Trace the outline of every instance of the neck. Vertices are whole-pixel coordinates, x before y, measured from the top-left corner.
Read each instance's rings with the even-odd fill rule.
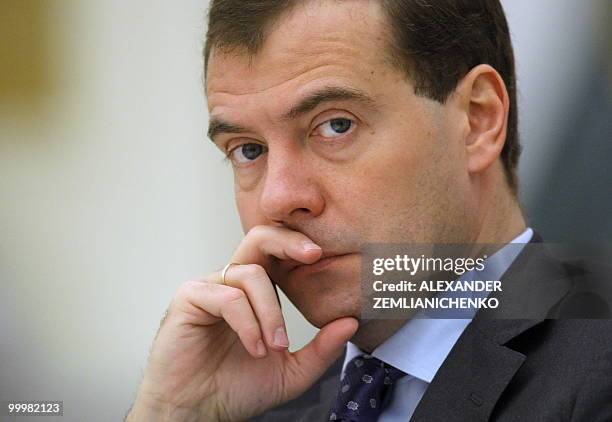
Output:
[[[389,320],[391,319],[377,320],[361,321],[358,330],[351,340],[355,344],[362,350],[368,353],[370,353],[377,347],[390,337],[410,319],[409,318],[399,320],[397,319]]]
[[[482,195],[480,202],[480,209],[485,211],[480,214],[480,222],[476,231],[472,239],[472,243],[489,244],[507,244],[525,230],[526,226],[525,220],[517,198],[504,183],[502,189],[492,190],[482,189],[486,192]]]

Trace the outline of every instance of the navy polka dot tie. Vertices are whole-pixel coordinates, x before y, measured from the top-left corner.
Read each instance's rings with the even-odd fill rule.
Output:
[[[382,410],[384,401],[392,386],[405,373],[369,355],[363,355],[354,358],[347,364],[341,378],[340,388],[335,402],[331,409],[329,416],[329,421],[350,422],[372,422],[377,420]]]

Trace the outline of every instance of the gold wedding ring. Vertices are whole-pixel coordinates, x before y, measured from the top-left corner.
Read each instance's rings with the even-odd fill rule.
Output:
[[[221,275],[221,280],[222,284],[226,285],[226,279],[225,281],[226,274],[231,265],[239,265],[237,264],[229,262],[223,269]]]

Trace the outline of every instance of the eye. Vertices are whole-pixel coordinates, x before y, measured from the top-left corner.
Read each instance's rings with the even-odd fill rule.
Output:
[[[266,147],[260,144],[252,143],[248,143],[239,146],[231,150],[228,155],[231,160],[237,165],[247,164],[255,160],[262,154],[266,151]]]
[[[354,123],[352,120],[345,118],[335,118],[327,121],[323,123],[317,127],[317,131],[320,136],[328,138],[333,138],[341,136],[346,133],[350,131],[354,125]]]

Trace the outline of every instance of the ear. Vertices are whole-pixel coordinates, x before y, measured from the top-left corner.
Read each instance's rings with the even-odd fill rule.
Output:
[[[456,92],[461,100],[461,108],[467,117],[468,127],[465,139],[465,143],[468,171],[472,173],[481,173],[490,167],[499,157],[503,148],[506,138],[509,104],[508,92],[501,76],[493,67],[483,64],[473,68],[458,84]]]

